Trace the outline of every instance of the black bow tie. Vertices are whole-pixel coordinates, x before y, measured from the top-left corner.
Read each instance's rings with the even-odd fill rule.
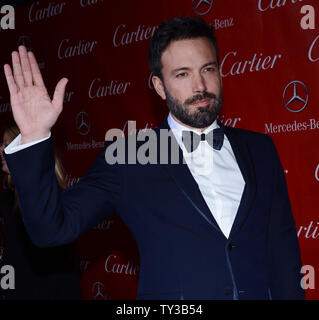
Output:
[[[216,150],[220,150],[222,148],[224,140],[224,132],[223,128],[217,128],[215,129],[210,131],[209,133],[205,134],[204,133],[200,135],[192,131],[182,131],[182,140],[184,144],[187,151],[188,152],[193,152],[198,146],[200,142],[200,141],[204,141],[206,140],[208,144]]]

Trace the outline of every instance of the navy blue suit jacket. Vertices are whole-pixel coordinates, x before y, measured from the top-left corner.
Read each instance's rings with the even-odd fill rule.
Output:
[[[76,185],[61,193],[58,188],[54,172],[52,138],[11,155],[5,155],[18,191],[24,222],[33,242],[40,247],[61,245],[72,241],[107,217],[117,212],[128,226],[136,240],[140,255],[140,274],[138,292],[138,299],[304,299],[304,292],[300,285],[300,274],[301,262],[298,242],[284,175],[275,147],[270,137],[266,135],[236,128],[224,127],[245,182],[245,187],[238,211],[228,240],[218,226],[186,164],[106,164],[104,150],[98,157],[87,174]],[[157,130],[169,127],[165,120]]]

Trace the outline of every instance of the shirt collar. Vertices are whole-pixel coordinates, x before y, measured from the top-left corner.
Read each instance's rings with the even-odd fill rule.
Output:
[[[172,116],[170,112],[167,118],[167,120],[169,127],[170,127],[176,136],[176,133],[178,137],[181,137],[182,135],[182,131],[189,130],[187,131],[192,131],[198,134],[205,133],[205,134],[209,132],[214,129],[219,128],[219,127],[216,120],[208,127],[202,132],[201,132],[197,129],[190,128],[177,122]]]

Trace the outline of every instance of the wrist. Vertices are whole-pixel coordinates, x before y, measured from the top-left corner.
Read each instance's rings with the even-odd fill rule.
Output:
[[[44,139],[50,136],[50,131],[46,131],[48,132],[40,132],[29,134],[25,134],[21,133],[21,144],[24,144],[40,140]]]

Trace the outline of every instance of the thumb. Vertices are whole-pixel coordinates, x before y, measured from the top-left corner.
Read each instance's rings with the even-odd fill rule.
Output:
[[[58,111],[62,111],[63,101],[64,99],[65,89],[68,82],[68,79],[66,78],[62,78],[57,84],[55,89],[52,102],[54,106],[61,110]]]

